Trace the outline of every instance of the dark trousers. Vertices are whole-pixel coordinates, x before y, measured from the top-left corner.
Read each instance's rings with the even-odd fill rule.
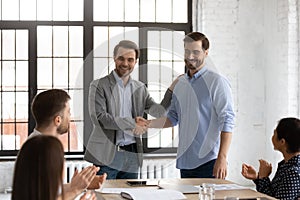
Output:
[[[181,177],[182,178],[216,178],[213,175],[213,171],[214,165],[216,161],[216,159],[214,159],[204,164],[199,166],[199,167],[192,169],[180,169]]]
[[[136,144],[131,144],[133,145],[128,145],[123,147],[117,148],[117,150],[113,161],[109,166],[99,165],[95,165],[101,168],[100,169],[97,174],[97,175],[101,175],[105,173],[107,173],[107,179],[137,179],[138,177],[138,172],[139,166],[137,152],[136,148]]]

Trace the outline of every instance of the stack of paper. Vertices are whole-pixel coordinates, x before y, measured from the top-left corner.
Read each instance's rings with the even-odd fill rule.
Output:
[[[121,194],[121,196],[127,199],[140,200],[154,200],[152,199],[159,200],[173,200],[186,199],[186,197],[181,192],[174,190],[164,189],[148,188],[144,188],[138,187],[140,188],[103,188],[101,192],[102,193],[117,193]]]
[[[144,189],[132,189],[130,190],[125,190],[121,192],[121,196],[127,199],[134,200],[154,200],[152,199],[159,200],[173,200],[186,199],[186,197],[180,192],[175,190],[161,189],[154,190]]]

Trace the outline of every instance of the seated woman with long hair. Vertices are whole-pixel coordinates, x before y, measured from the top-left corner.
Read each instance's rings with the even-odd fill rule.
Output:
[[[296,118],[282,118],[279,122],[276,128],[272,137],[272,142],[275,150],[277,150],[282,153],[284,159],[279,163],[276,173],[272,181],[269,178],[270,173],[271,175],[272,168],[271,164],[264,160],[259,160],[260,164],[258,174],[256,171],[251,165],[243,164],[242,167],[242,174],[245,178],[255,181],[257,191],[261,192],[274,197],[278,199],[284,199],[288,200],[297,199],[300,197],[300,120]]]
[[[41,135],[29,139],[25,142],[20,150],[15,164],[13,184],[12,200],[52,200],[62,199],[64,200],[73,199],[83,191],[81,191],[71,196],[64,196],[63,186],[64,154],[63,146],[59,140],[52,136],[47,136]],[[95,194],[89,194],[85,193],[80,199],[96,199]],[[91,179],[95,177],[92,173],[90,176]]]

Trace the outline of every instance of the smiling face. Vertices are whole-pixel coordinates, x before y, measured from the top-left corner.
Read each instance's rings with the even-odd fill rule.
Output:
[[[117,52],[116,56],[114,57],[115,65],[115,70],[119,77],[123,78],[121,77],[129,76],[132,71],[133,71],[134,67],[137,62],[136,55],[136,53],[134,49],[129,49],[121,47],[120,47]]]
[[[185,42],[184,46],[185,50],[185,54],[184,55],[185,59],[184,60],[187,68],[193,72],[194,71],[198,71],[204,66],[204,62],[206,57],[208,54],[208,50],[203,50],[202,45],[202,41],[195,41],[191,42]]]

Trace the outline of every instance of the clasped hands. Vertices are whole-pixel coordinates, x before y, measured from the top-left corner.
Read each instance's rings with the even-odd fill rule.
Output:
[[[135,118],[136,124],[135,128],[132,130],[134,135],[141,135],[143,134],[148,130],[150,122],[151,122],[151,120],[147,120],[142,117],[139,116]]]

